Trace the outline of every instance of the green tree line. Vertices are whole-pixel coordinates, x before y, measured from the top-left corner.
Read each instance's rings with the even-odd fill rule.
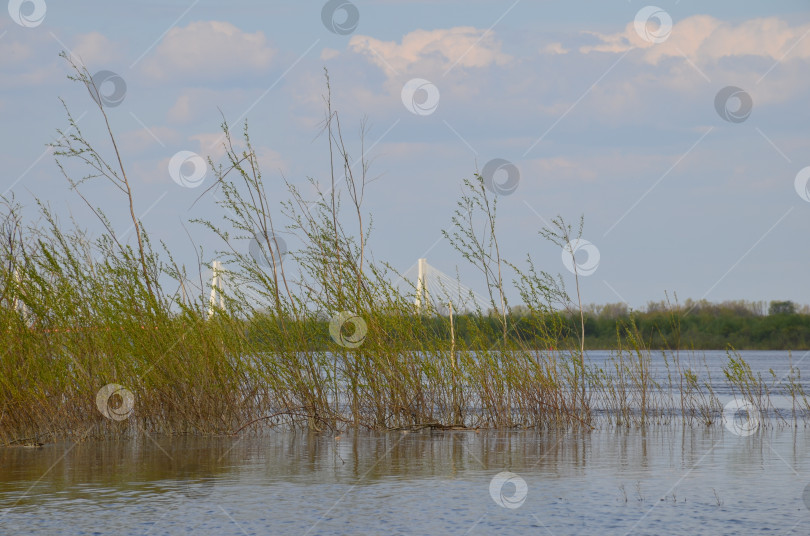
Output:
[[[635,311],[623,304],[589,305],[584,310],[585,344],[586,349],[617,349],[620,345],[627,347],[627,332],[643,337],[645,345],[652,349],[725,349],[731,346],[739,350],[810,350],[810,308],[787,301],[756,302],[742,301],[728,301],[720,303],[687,300],[684,304],[675,305],[664,302],[650,302],[644,311]],[[555,334],[558,348],[577,346],[580,323],[579,313],[558,312],[542,315],[539,320],[522,305],[512,307],[508,317],[508,340],[525,347],[548,349],[550,334]],[[488,314],[457,314],[454,318],[455,340],[466,342],[485,335],[495,347],[502,338],[502,322],[496,312]],[[450,322],[447,316],[436,316],[421,320],[437,339],[450,339]],[[324,334],[323,346],[328,343],[327,319],[321,330]]]

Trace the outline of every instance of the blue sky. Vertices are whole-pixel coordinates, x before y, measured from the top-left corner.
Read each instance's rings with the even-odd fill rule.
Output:
[[[366,118],[372,181],[365,202],[375,221],[370,244],[375,256],[404,271],[422,257],[448,274],[458,269],[465,283],[483,292],[483,283],[440,235],[449,226],[462,181],[495,157],[514,163],[521,176],[514,193],[498,196],[502,254],[517,263],[530,253],[539,267],[571,278],[556,247],[543,242],[536,232],[559,213],[572,222],[585,214],[584,238],[597,247],[599,264],[582,282],[586,303],[625,302],[637,309],[674,291],[682,298],[810,301],[810,287],[805,284],[810,258],[806,237],[810,206],[800,171],[810,165],[808,138],[810,83],[810,11],[805,1],[759,2],[657,2],[658,10],[636,1],[597,2],[485,1],[446,2],[354,1],[360,21],[343,35],[329,31],[321,20],[325,2],[76,2],[22,1],[22,17],[14,0],[0,14],[0,154],[3,164],[0,189],[31,208],[37,196],[91,229],[98,226],[59,173],[46,145],[67,122],[58,98],[64,98],[86,136],[104,146],[99,115],[85,90],[66,79],[67,65],[57,55],[64,49],[83,61],[91,73],[111,70],[127,83],[122,103],[107,109],[136,192],[136,209],[154,238],[164,240],[179,259],[193,265],[195,257],[183,224],[211,256],[220,243],[201,228],[186,223],[190,218],[219,217],[215,190],[193,204],[214,176],[209,172],[197,188],[184,188],[171,179],[168,162],[181,150],[219,159],[220,110],[232,124],[247,118],[273,201],[285,199],[281,176],[304,188],[309,177],[328,184],[328,151],[318,125],[323,116],[324,66],[330,70],[335,108],[340,110],[349,148],[359,156],[359,125]],[[425,79],[437,89],[438,101],[426,114],[414,114],[403,104],[402,89],[412,79]],[[753,105],[737,122],[725,120],[715,107],[716,94],[729,85],[743,89]],[[89,198],[106,209],[120,233],[130,227],[120,198],[99,182],[84,186]],[[40,21],[24,21],[37,7],[46,16]],[[736,113],[739,101],[732,97],[726,109]],[[657,14],[645,26],[643,14]]]

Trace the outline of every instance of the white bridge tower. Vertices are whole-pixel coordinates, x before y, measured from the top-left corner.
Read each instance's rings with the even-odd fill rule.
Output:
[[[212,279],[208,313],[208,318],[213,317],[215,306],[223,310],[225,307],[224,293],[223,295],[222,264],[220,261],[212,261]]]

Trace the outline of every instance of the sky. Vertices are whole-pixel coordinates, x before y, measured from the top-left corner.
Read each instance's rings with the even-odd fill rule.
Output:
[[[311,1],[306,2],[177,0],[133,2],[10,0],[0,19],[0,192],[24,204],[33,219],[37,197],[80,225],[98,231],[98,222],[60,174],[49,146],[68,125],[62,99],[86,137],[110,155],[100,112],[84,87],[67,79],[69,64],[58,55],[64,51],[98,77],[105,107],[135,193],[135,209],[156,245],[162,239],[179,261],[195,265],[194,243],[212,260],[221,240],[189,219],[222,219],[218,193],[212,172],[199,166],[199,157],[222,161],[220,124],[224,116],[236,132],[247,119],[271,200],[278,205],[286,198],[284,178],[315,199],[308,178],[329,189],[328,141],[321,133],[328,68],[334,106],[339,112],[348,149],[358,159],[364,147],[371,179],[364,202],[375,226],[368,244],[375,258],[406,272],[420,258],[483,294],[482,278],[441,236],[449,228],[464,178],[487,173],[498,204],[497,228],[502,256],[521,266],[528,253],[538,268],[574,280],[561,248],[542,240],[538,232],[558,215],[574,223],[584,216],[583,240],[575,245],[584,303],[625,303],[636,310],[675,293],[680,300],[791,300],[809,304],[810,152],[810,7],[805,0],[763,2],[662,0],[654,6],[635,1]],[[131,227],[123,199],[97,180],[82,186],[85,196],[106,211],[119,234]],[[286,236],[289,250],[298,247],[294,236]],[[68,166],[74,180],[86,171]]]

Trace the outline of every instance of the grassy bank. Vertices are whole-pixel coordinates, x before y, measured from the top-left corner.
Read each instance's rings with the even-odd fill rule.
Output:
[[[34,218],[12,199],[5,199],[0,238],[0,438],[6,443],[62,437],[79,439],[137,434],[236,434],[282,424],[321,430],[354,427],[393,429],[413,427],[590,427],[601,422],[643,425],[668,419],[676,412],[691,422],[714,423],[723,407],[700,371],[682,367],[676,352],[667,353],[668,385],[657,384],[650,375],[651,358],[645,327],[629,321],[612,327],[617,351],[605,368],[588,368],[582,359],[592,319],[583,309],[578,287],[570,298],[561,278],[535,268],[530,258],[521,266],[501,258],[498,244],[497,201],[479,174],[466,181],[447,237],[464,258],[480,270],[491,306],[454,317],[440,315],[433,302],[414,306],[417,290],[394,287],[397,274],[367,251],[370,217],[363,204],[367,162],[353,160],[343,143],[338,115],[327,94],[324,131],[332,164],[331,188],[312,201],[288,183],[289,198],[279,206],[270,203],[246,126],[237,145],[225,123],[225,164],[208,163],[216,176],[221,212],[213,221],[195,221],[198,230],[218,236],[223,246],[211,257],[223,261],[223,275],[230,283],[221,294],[223,305],[209,312],[208,283],[202,275],[212,259],[201,258],[198,266],[180,266],[165,247],[155,248],[145,225],[136,216],[137,196],[109,126],[110,154],[98,152],[68,114],[69,128],[54,147],[61,169],[83,163],[90,170],[83,178],[65,177],[79,200],[86,181],[108,181],[122,193],[105,207],[88,206],[108,231],[96,237],[58,220],[43,203]],[[765,412],[775,386],[752,374],[736,354],[730,353],[727,380],[742,400]],[[103,210],[126,210],[132,217],[133,238],[125,242],[108,224]],[[563,247],[582,232],[559,218],[540,235]],[[507,302],[505,288],[513,284],[523,299],[518,315]],[[301,247],[287,252],[277,237],[282,231],[294,235]],[[808,407],[802,389],[790,380],[796,408]],[[75,80],[98,92],[85,69],[75,67]]]

